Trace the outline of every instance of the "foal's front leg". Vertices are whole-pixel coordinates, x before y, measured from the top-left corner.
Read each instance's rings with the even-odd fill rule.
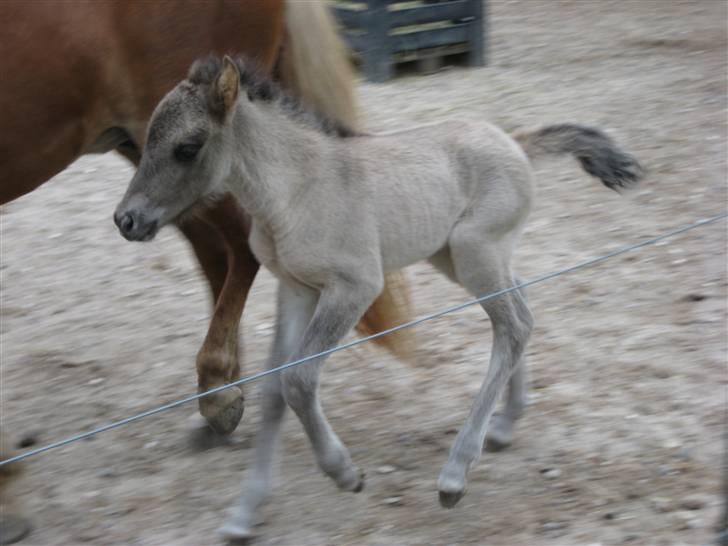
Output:
[[[220,531],[221,535],[229,539],[246,539],[252,537],[259,510],[269,496],[273,474],[275,454],[278,443],[278,438],[285,412],[286,406],[282,393],[280,376],[276,373],[264,378],[261,397],[262,413],[262,422],[256,437],[253,461],[247,470],[239,503],[231,509],[231,514]],[[314,291],[305,287],[293,288],[280,282],[278,289],[276,329],[271,353],[268,363],[268,369],[284,364],[286,357],[295,351],[314,312],[319,295]]]
[[[325,356],[284,371],[281,378],[284,399],[299,417],[311,442],[319,466],[324,473],[333,479],[341,490],[360,492],[364,485],[363,474],[353,465],[348,451],[331,427],[321,407],[318,388],[320,371]],[[383,284],[382,276],[378,276],[372,281],[353,282],[349,280],[337,279],[324,288],[320,295],[315,312],[304,334],[298,349],[292,356],[293,361],[324,351],[337,345],[359,320],[380,292]]]

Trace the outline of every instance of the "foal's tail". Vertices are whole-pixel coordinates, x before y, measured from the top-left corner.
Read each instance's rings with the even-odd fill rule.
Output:
[[[320,1],[287,0],[285,8],[285,36],[277,66],[278,74],[284,86],[293,92],[309,106],[336,121],[343,126],[355,130],[359,129],[357,99],[355,88],[355,74],[349,58],[349,53],[338,32],[328,2]],[[384,290],[363,317],[357,328],[360,334],[373,334],[393,327],[411,320],[413,313],[407,278],[402,272],[386,274]],[[411,329],[406,329],[375,340],[403,360],[411,361],[414,355],[415,337]]]
[[[621,188],[627,188],[637,183],[644,175],[644,170],[633,156],[619,149],[612,139],[600,130],[574,124],[560,124],[548,126],[531,132],[518,133],[513,136],[531,159],[544,155],[553,155],[570,154],[577,158],[586,172],[599,179],[609,188],[617,191]]]

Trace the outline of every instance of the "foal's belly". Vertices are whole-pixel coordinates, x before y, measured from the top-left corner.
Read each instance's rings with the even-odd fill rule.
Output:
[[[388,224],[381,234],[380,244],[382,256],[382,264],[385,272],[395,271],[418,262],[426,260],[440,251],[447,243],[454,221],[445,218],[431,222],[398,222],[394,225]]]

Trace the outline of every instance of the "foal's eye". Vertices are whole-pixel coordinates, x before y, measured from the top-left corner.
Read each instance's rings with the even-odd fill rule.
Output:
[[[201,144],[191,143],[178,145],[174,150],[174,156],[178,161],[183,162],[190,162],[194,160],[197,156],[202,146]]]

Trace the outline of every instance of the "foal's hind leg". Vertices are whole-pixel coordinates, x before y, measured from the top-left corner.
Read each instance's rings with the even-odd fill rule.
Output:
[[[515,424],[523,415],[526,404],[527,382],[527,369],[524,355],[522,356],[510,378],[505,396],[505,402],[502,412],[496,412],[489,423],[484,447],[488,451],[499,451],[511,445],[513,439]],[[524,300],[528,302],[525,288],[521,288],[519,291]],[[521,279],[516,279],[516,284],[521,284]]]
[[[526,372],[525,357],[522,357],[509,380],[503,412],[494,414],[488,427],[488,429],[484,448],[489,451],[499,451],[509,446],[512,442],[515,423],[522,415],[525,408],[526,398]],[[452,281],[458,282],[452,261],[449,247],[446,247],[430,258],[431,264]],[[520,289],[521,296],[526,299],[525,289]]]
[[[517,290],[484,302],[482,306],[491,319],[494,335],[490,365],[486,377],[463,427],[457,436],[447,461],[437,481],[441,504],[445,507],[453,507],[464,494],[469,469],[480,457],[488,423],[498,399],[516,368],[524,350],[532,328],[532,317],[523,297]],[[453,264],[458,281],[474,295],[479,296],[508,288],[514,283],[509,267],[512,239],[511,233],[494,238],[476,225],[457,225],[449,242]]]

